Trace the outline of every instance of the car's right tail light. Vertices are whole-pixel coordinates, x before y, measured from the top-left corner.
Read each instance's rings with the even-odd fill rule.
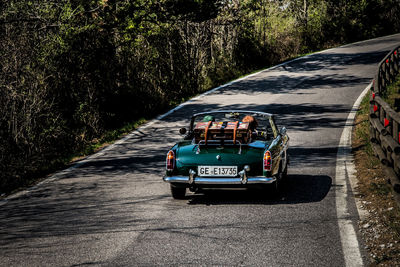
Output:
[[[263,163],[263,167],[264,171],[271,171],[272,165],[272,160],[270,151],[266,151],[264,154]]]
[[[166,163],[166,167],[167,171],[173,171],[175,163],[175,154],[171,149],[167,154]]]

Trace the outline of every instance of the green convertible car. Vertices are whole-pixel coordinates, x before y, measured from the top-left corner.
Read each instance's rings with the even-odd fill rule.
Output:
[[[236,187],[267,186],[278,191],[281,183],[287,174],[288,162],[287,152],[289,140],[285,126],[278,130],[273,115],[261,112],[237,110],[223,110],[199,113],[192,116],[189,129],[182,128],[178,131],[185,137],[172,147],[167,154],[166,163],[166,174],[163,179],[166,182],[170,183],[172,197],[176,199],[184,199],[187,187],[193,192],[200,188],[211,188],[220,187],[225,188]]]

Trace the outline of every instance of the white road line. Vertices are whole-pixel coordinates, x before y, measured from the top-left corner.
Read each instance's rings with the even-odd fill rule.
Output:
[[[336,187],[335,197],[338,222],[341,242],[346,266],[364,266],[357,237],[355,228],[354,228],[348,206],[348,201],[349,197],[353,197],[351,191],[348,190],[348,183],[355,179],[355,172],[354,161],[351,149],[351,142],[353,123],[358,109],[363,98],[368,92],[372,85],[371,82],[360,95],[354,104],[347,118],[346,123],[341,136],[337,154],[336,169],[335,181]]]

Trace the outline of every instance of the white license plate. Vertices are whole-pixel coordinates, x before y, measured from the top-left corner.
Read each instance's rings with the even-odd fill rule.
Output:
[[[201,176],[213,176],[224,177],[224,176],[228,177],[232,177],[237,176],[237,166],[198,166],[198,175]]]

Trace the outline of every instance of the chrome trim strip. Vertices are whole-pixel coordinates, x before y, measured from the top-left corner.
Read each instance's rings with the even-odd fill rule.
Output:
[[[195,177],[194,179],[194,183],[192,184],[213,184],[217,185],[232,184],[238,184],[238,185],[242,184],[242,178],[224,178],[204,177]],[[249,177],[246,184],[270,184],[276,181],[276,177]],[[184,183],[189,184],[189,177],[183,176],[166,176],[162,178],[165,182],[176,183]]]
[[[188,177],[180,176],[174,176],[168,177],[170,176],[167,176],[163,177],[163,179],[165,182],[170,182],[185,183],[189,183],[189,179]]]

